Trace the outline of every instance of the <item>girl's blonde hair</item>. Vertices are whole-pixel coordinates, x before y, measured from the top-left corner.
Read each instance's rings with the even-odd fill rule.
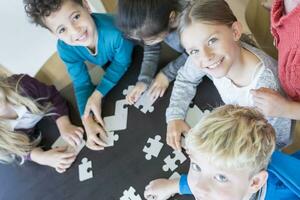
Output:
[[[199,21],[203,23],[212,24],[219,24],[226,25],[230,28],[234,22],[238,21],[227,2],[224,0],[190,0],[183,12],[182,11],[181,15],[178,28],[179,34],[180,34],[189,26],[194,22]],[[246,34],[242,34],[240,40],[255,47],[256,47],[256,43]]]
[[[15,131],[10,129],[9,125],[5,121],[5,119],[0,119],[0,163],[10,163],[14,161],[18,161],[23,164],[24,159],[40,141],[40,137],[33,140],[29,138],[26,134],[19,131]],[[22,95],[26,95],[23,89],[19,84],[23,76],[16,80],[9,81],[8,77],[0,76],[0,103],[4,102],[8,102],[14,105],[20,106],[22,105],[26,107],[31,113],[38,115],[44,115],[51,109],[51,103],[43,106],[36,102],[41,99],[34,100],[28,97]]]
[[[266,168],[269,162],[271,155],[275,148],[275,132],[272,126],[266,120],[261,113],[254,109],[231,105],[226,105],[216,109],[209,114],[203,117],[200,121],[188,134],[186,141],[187,148],[197,152],[209,153],[210,157],[210,161],[219,167],[229,169],[240,169],[249,168],[253,170],[252,172],[256,173]]]

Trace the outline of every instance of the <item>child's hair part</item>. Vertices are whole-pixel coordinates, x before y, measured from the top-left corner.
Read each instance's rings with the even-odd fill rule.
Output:
[[[44,22],[44,18],[50,16],[51,14],[52,13],[57,11],[61,8],[62,4],[66,1],[72,1],[80,5],[83,5],[82,0],[23,0],[24,6],[25,11],[27,15],[31,20],[31,22],[42,27],[49,29]]]
[[[119,0],[118,2],[117,25],[127,37],[131,38],[132,37],[137,38],[152,37],[157,35],[165,31],[169,31],[170,15],[172,11],[179,12],[181,7],[179,1],[180,0]]]
[[[199,21],[210,24],[222,24],[230,26],[235,22],[238,21],[236,17],[233,13],[227,2],[223,0],[191,0],[184,10],[181,15],[178,29],[181,34],[185,28],[190,25],[195,21]]]
[[[5,121],[6,120],[0,120],[0,163],[10,163],[14,161],[18,161],[23,164],[24,159],[31,151],[39,143],[40,139],[39,137],[35,139],[30,138],[24,133],[20,131],[11,130],[11,129]],[[52,105],[48,104],[43,106],[36,102],[40,99],[34,100],[28,97],[24,96],[25,92],[19,83],[23,77],[23,76],[17,80],[10,81],[7,76],[0,76],[0,102],[4,102],[4,100],[14,105],[20,106],[22,105],[29,109],[28,110],[34,114],[44,116],[51,111]]]
[[[262,114],[255,109],[231,105],[226,105],[216,109],[202,118],[199,122],[188,134],[186,141],[187,149],[191,149],[194,152],[200,152],[209,154],[210,158],[210,161],[220,168],[231,169],[241,169],[250,168],[253,174],[267,168],[270,158],[275,148],[275,132],[272,126],[267,121]]]

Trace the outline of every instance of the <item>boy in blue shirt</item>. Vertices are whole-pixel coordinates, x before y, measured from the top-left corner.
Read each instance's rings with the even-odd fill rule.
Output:
[[[170,179],[157,179],[149,183],[146,187],[144,195],[146,199],[164,200],[169,198],[176,193],[185,194],[193,194],[197,200],[280,200],[295,200],[300,199],[300,176],[299,172],[300,162],[298,159],[281,153],[277,151],[273,153],[275,146],[275,131],[263,116],[257,111],[253,109],[230,105],[226,105],[218,108],[209,114],[203,117],[197,125],[187,134],[186,143],[187,152],[191,161],[188,175],[182,175],[180,179],[168,180]]]
[[[115,27],[113,17],[105,14],[90,14],[86,8],[82,4],[82,0],[24,0],[25,10],[27,14],[35,24],[39,25],[46,28],[58,38],[57,47],[59,55],[67,67],[67,70],[72,80],[79,110],[83,124],[87,134],[87,147],[93,150],[102,150],[106,145],[104,141],[106,137],[103,120],[101,116],[101,105],[102,99],[117,83],[126,71],[131,62],[131,56],[133,47],[132,43],[122,37],[122,33]],[[88,61],[99,66],[104,66],[107,62],[111,62],[106,71],[101,81],[96,87],[92,84],[85,61]]]

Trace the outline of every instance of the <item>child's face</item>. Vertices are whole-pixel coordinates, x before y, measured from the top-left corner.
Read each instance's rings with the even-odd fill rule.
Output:
[[[188,175],[188,183],[191,190],[196,199],[197,200],[249,200],[252,194],[257,192],[261,188],[265,182],[263,181],[264,177],[259,177],[264,175],[265,171],[260,173],[252,177],[250,176],[251,172],[251,169],[238,170],[234,169],[222,169],[216,166],[209,161],[209,154],[196,152],[189,150],[190,159],[191,159],[190,169]]]
[[[81,6],[82,5],[77,4],[71,0],[67,0],[63,2],[63,3],[60,9],[44,19],[44,21],[47,26],[56,37],[61,40],[70,45],[75,46],[84,46],[89,48],[94,49],[96,44],[97,34],[94,21],[91,16],[86,9]]]
[[[182,44],[186,51],[191,57],[196,66],[200,68],[207,73],[216,78],[221,78],[225,76],[230,72],[231,66],[235,63],[237,58],[239,58],[240,53],[238,42],[240,37],[241,31],[241,27],[239,22],[235,22],[231,27],[224,25],[210,24],[198,22],[195,22],[185,28],[181,35],[181,40]]]

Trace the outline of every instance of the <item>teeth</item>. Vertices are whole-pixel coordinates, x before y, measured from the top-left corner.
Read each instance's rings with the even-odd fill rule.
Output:
[[[221,60],[216,63],[212,65],[207,67],[207,68],[212,69],[217,67],[221,62]]]
[[[84,40],[86,37],[86,33],[84,33],[84,34],[80,36],[77,40],[78,41]]]

